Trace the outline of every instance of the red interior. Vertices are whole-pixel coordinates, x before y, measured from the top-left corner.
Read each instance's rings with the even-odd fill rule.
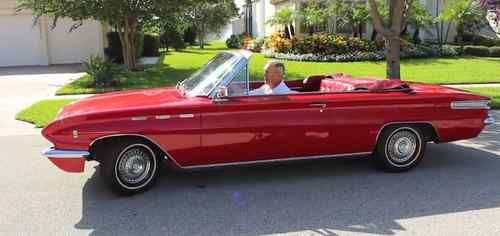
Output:
[[[340,74],[328,75],[312,75],[303,80],[289,80],[285,82],[290,89],[300,92],[339,92],[362,91],[378,91],[409,88],[408,84],[399,80],[384,80],[366,77],[354,77],[350,75],[339,73]],[[256,89],[263,85],[263,82],[257,81],[250,81],[250,90]]]

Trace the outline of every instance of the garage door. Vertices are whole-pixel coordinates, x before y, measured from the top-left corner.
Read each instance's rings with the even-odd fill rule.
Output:
[[[32,16],[26,15],[0,15],[0,66],[34,65],[41,65],[46,60],[41,56],[46,54],[42,53],[41,35],[39,26],[33,27],[33,20]]]
[[[100,23],[93,21],[85,21],[83,25],[71,32],[68,31],[74,23],[73,21],[66,19],[60,19],[57,24],[57,27],[48,31],[50,58],[50,64],[80,63],[92,55],[102,55],[103,49],[103,35]]]

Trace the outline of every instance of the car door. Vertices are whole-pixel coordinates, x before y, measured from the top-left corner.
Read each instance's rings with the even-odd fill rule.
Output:
[[[328,109],[329,94],[308,94],[294,93],[285,95],[248,96],[244,94],[238,94],[220,99],[214,99],[210,107],[202,112],[201,129],[201,155],[199,159],[206,165],[240,162],[247,162],[291,158],[298,158],[331,154],[334,150],[334,138],[331,123],[331,115]],[[242,91],[239,89],[229,89],[233,91]]]
[[[326,103],[310,98],[303,98],[299,95],[275,96],[249,96],[233,97],[223,101],[214,101],[213,107],[202,114],[201,131],[201,160],[206,160],[207,164],[234,162],[244,162],[274,159],[306,157],[331,154],[334,150],[334,138],[328,112],[324,107]]]

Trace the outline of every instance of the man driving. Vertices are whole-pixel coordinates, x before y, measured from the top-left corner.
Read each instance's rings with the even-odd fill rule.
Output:
[[[292,93],[293,91],[288,88],[283,79],[285,72],[285,67],[283,63],[275,61],[269,61],[264,68],[265,72],[264,78],[265,82],[260,88],[250,91],[249,95],[262,95],[279,94],[283,94]]]

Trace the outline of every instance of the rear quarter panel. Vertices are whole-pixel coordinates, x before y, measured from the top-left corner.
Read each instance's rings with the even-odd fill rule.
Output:
[[[452,109],[451,104],[454,101],[481,100],[489,100],[489,98],[471,93],[465,91],[441,86],[422,84],[412,85],[420,96],[430,98],[434,104],[435,110],[430,119],[439,135],[440,142],[448,142],[473,138],[479,135],[479,133],[485,128],[484,121],[488,115],[488,109]]]

